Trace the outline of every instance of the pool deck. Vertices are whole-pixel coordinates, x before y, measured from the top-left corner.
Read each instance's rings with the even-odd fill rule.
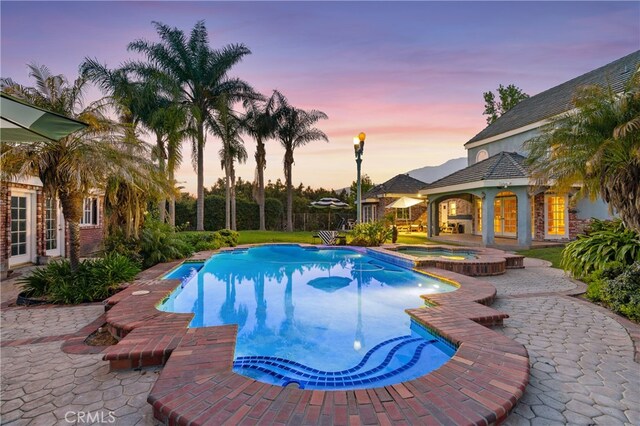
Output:
[[[496,290],[492,285],[477,279],[434,268],[422,268],[424,272],[459,283],[461,288],[453,292],[424,296],[434,307],[406,310],[417,321],[459,347],[455,355],[439,369],[423,377],[394,385],[376,388],[346,391],[313,391],[265,384],[232,372],[236,332],[235,326],[188,328],[192,315],[161,312],[154,307],[178,285],[178,281],[157,279],[176,265],[157,266],[124,291],[109,299],[106,321],[111,332],[122,338],[119,344],[107,349],[104,356],[114,370],[165,364],[148,397],[155,417],[165,424],[202,425],[277,423],[286,424],[449,424],[462,425],[499,423],[505,419],[522,396],[529,379],[529,360],[526,347],[487,327],[500,325],[507,315],[489,307],[496,295]],[[213,253],[198,253],[199,258],[207,258]],[[132,293],[147,289],[147,294],[136,295]]]
[[[503,424],[507,426],[525,426],[543,424],[600,424],[608,426],[640,423],[640,326],[576,296],[584,291],[584,284],[572,280],[560,270],[549,267],[549,262],[527,257],[524,269],[509,270],[503,275],[482,278],[497,287],[498,297],[492,306],[510,314],[503,325],[493,329],[525,345],[529,351],[530,380],[523,397]],[[116,425],[159,426],[161,422],[153,418],[153,408],[146,400],[163,367],[151,367],[111,371],[98,347],[83,345],[84,337],[104,323],[104,306],[100,304],[69,306],[46,305],[33,307],[13,306],[16,294],[15,279],[1,281],[1,373],[2,399],[0,414],[3,423],[19,425],[30,424],[67,424],[64,417],[70,410],[102,414],[106,418],[112,414]],[[317,424],[327,420],[321,414]]]

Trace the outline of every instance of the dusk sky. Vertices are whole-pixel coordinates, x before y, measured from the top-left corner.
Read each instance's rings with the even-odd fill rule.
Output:
[[[343,188],[356,179],[352,138],[363,130],[367,135],[362,170],[379,184],[399,173],[466,155],[462,145],[485,127],[483,92],[511,82],[532,95],[640,49],[640,2],[330,2],[240,2],[9,2],[1,1],[1,75],[31,86],[26,63],[46,64],[53,73],[75,78],[83,58],[93,57],[112,68],[135,56],[127,51],[127,44],[136,39],[159,40],[150,21],[159,21],[189,32],[197,20],[205,20],[212,48],[231,43],[244,43],[253,52],[230,73],[249,82],[264,94],[278,88],[297,107],[323,110],[330,118],[317,125],[329,135],[330,143],[314,142],[295,151],[294,183],[329,188]],[[223,175],[218,156],[219,140],[208,136],[205,161],[205,184],[207,188]],[[266,179],[283,178],[282,165],[283,151],[276,140],[268,142]],[[189,144],[185,144],[183,164],[177,177],[194,194],[196,176],[191,165]],[[254,141],[245,136],[250,161],[238,167],[237,175],[248,181],[254,179]],[[98,99],[99,91],[93,90],[87,100]]]

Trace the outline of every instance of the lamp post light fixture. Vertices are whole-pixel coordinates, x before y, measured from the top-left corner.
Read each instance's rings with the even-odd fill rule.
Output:
[[[358,136],[353,138],[357,170],[357,196],[356,200],[357,216],[357,221],[356,223],[360,224],[362,212],[361,211],[361,169],[362,157],[364,146],[366,136],[364,132],[360,132]]]

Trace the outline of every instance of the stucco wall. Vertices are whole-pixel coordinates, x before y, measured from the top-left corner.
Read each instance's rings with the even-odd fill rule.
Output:
[[[528,131],[505,138],[494,141],[484,145],[468,149],[468,165],[473,165],[476,161],[476,156],[478,152],[484,149],[488,152],[489,157],[504,151],[507,152],[514,152],[526,156],[526,152],[523,147],[524,142],[533,137],[538,135],[538,129],[533,129]]]

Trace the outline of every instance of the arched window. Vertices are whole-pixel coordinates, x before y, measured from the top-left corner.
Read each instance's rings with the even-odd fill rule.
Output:
[[[488,158],[489,156],[487,151],[483,149],[478,152],[476,156],[476,163],[484,160]]]

